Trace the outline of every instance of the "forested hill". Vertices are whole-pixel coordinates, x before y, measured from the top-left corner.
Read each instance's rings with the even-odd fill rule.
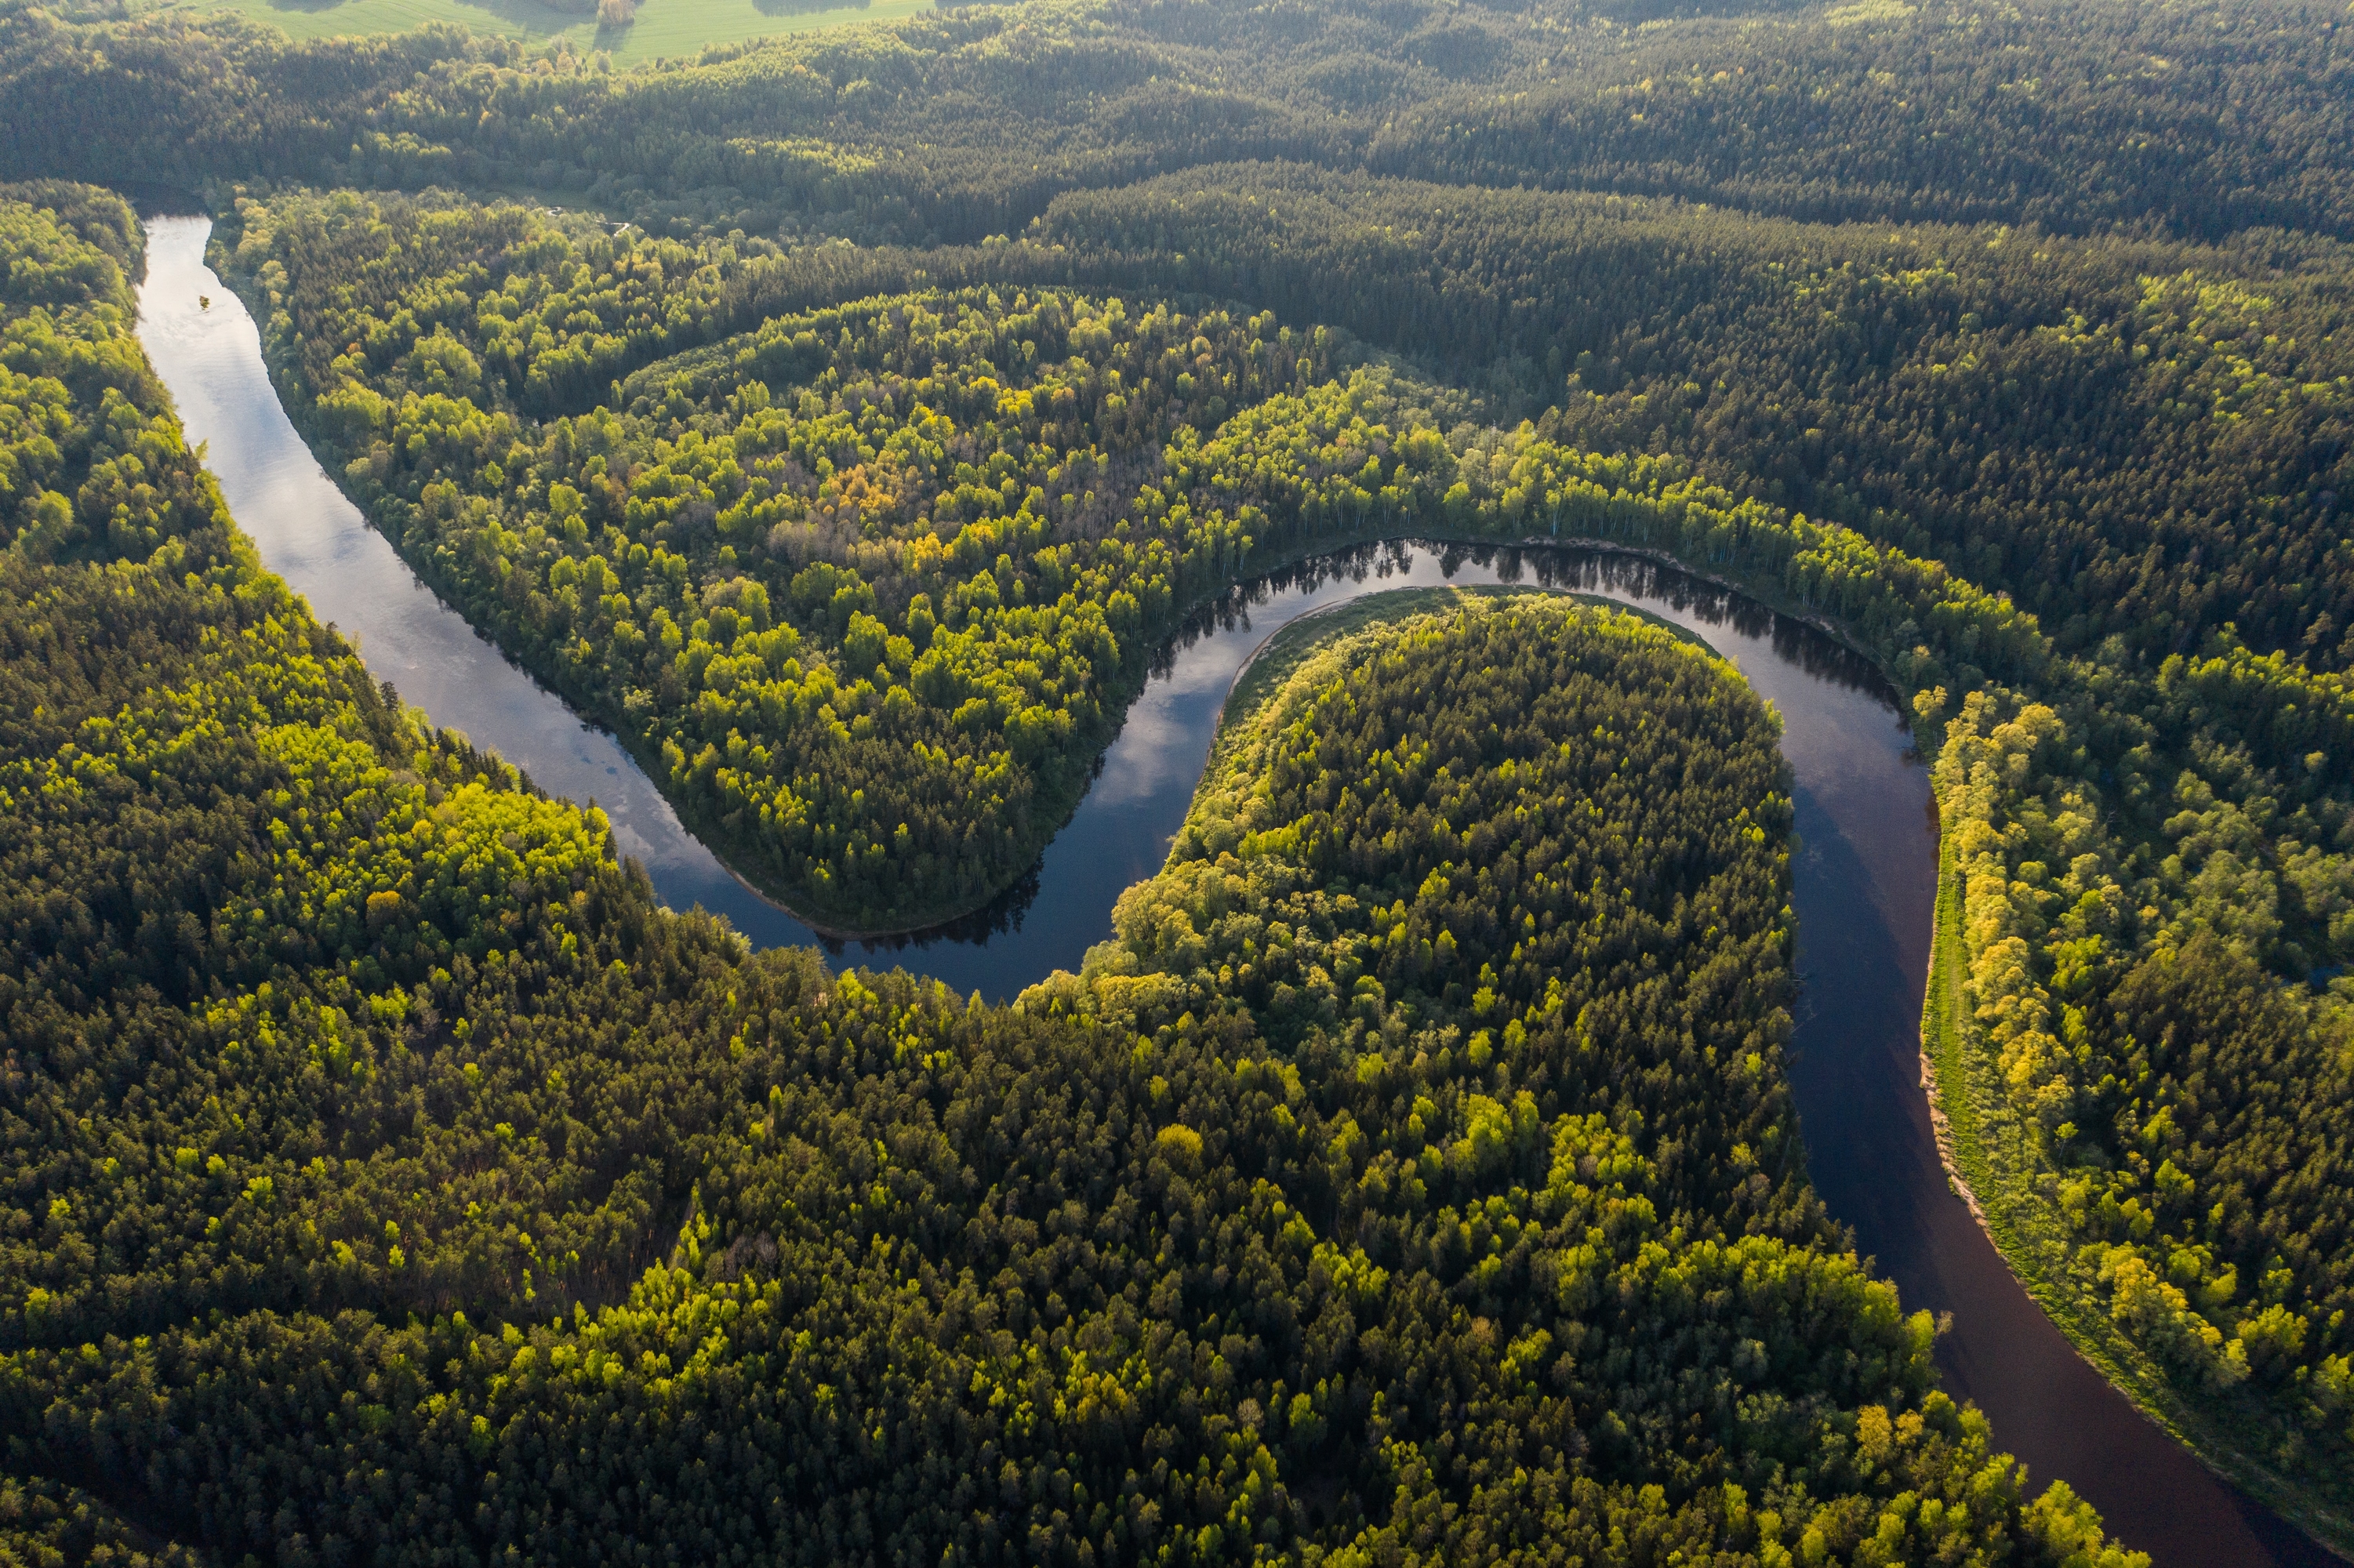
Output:
[[[2257,226],[2354,237],[2354,59],[2341,7],[2287,0],[2127,7],[2090,0],[1946,8],[1872,0],[1826,8],[1712,6],[1681,20],[1575,6],[1043,0],[721,48],[650,72],[614,73],[601,60],[446,32],[300,43],[245,19],[156,10],[82,25],[23,0],[8,0],[0,26],[0,174],[150,180],[284,178],[360,186],[493,184],[571,191],[647,227],[675,217],[759,233],[808,226],[902,242],[970,241],[1021,229],[1056,195],[1237,158],[1281,158],[1453,183],[1661,195],[1816,220],[1995,221],[2074,232],[2119,229],[2219,238]]]
[[[137,232],[119,201],[86,189],[0,190],[8,533],[0,557],[0,1551],[38,1563],[749,1561],[1588,1561],[1640,1552],[1737,1562],[2135,1563],[2060,1487],[2032,1499],[1978,1418],[1935,1390],[1930,1327],[1843,1251],[1806,1185],[1779,1056],[1787,1028],[1787,806],[1766,711],[1721,664],[1634,623],[1541,600],[1464,609],[1303,672],[1256,733],[1280,789],[1254,798],[1221,771],[1168,874],[1122,906],[1122,946],[1009,1009],[970,1005],[904,976],[829,975],[810,953],[748,955],[723,927],[657,909],[601,824],[402,711],[239,542],[126,331]]]

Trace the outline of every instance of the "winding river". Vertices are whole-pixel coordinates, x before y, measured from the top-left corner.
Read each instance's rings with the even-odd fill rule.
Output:
[[[1937,1352],[1946,1388],[1988,1412],[1997,1443],[2025,1460],[2036,1483],[2062,1478],[2103,1512],[2114,1535],[2168,1566],[2336,1563],[2300,1531],[2209,1473],[2083,1361],[2020,1287],[1945,1181],[1919,1078],[1918,1034],[1935,901],[1935,841],[1928,786],[1891,695],[1871,667],[1815,630],[1647,559],[1576,550],[1478,550],[1398,544],[1353,549],[1231,591],[1165,649],[1078,810],[1022,885],[984,913],[938,931],[876,943],[824,943],[837,959],[906,967],[992,998],[1005,998],[1109,936],[1110,907],[1121,889],[1156,872],[1191,800],[1228,686],[1249,654],[1288,620],[1369,592],[1412,586],[1526,582],[1606,596],[1688,629],[1732,660],[1781,715],[1796,783],[1799,1009],[1792,1072],[1816,1186],[1913,1307],[1953,1314]],[[206,218],[152,218],[138,334],[237,516],[267,563],[358,645],[371,670],[433,718],[514,761],[543,789],[604,808],[621,853],[643,863],[666,904],[710,908],[761,946],[819,941],[806,926],[748,889],[690,834],[621,746],[533,681],[425,588],[322,471],[286,418],[261,363],[257,328],[238,299],[204,264]]]

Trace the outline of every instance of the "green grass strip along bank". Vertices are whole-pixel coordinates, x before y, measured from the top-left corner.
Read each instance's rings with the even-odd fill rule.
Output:
[[[1993,1063],[1977,1037],[1966,983],[1969,967],[1963,921],[1964,891],[1949,830],[1941,832],[1935,938],[1923,1019],[1924,1048],[1935,1079],[1930,1088],[1934,1113],[1941,1115],[1949,1182],[1956,1179],[2010,1271],[2078,1351],[2142,1412],[2219,1473],[2247,1489],[2341,1553],[2354,1548],[2354,1523],[2316,1506],[2309,1489],[2292,1486],[2252,1451],[2256,1425],[2245,1413],[2232,1409],[2244,1395],[2191,1404],[2156,1361],[2129,1340],[2108,1315],[2092,1281],[2072,1266],[2075,1250],[2056,1207],[2056,1194],[2039,1191],[2030,1133],[2001,1093]],[[2045,1172],[2041,1180],[2056,1189],[2057,1178]]]

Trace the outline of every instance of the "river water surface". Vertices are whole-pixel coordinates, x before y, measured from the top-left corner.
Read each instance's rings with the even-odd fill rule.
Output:
[[[2300,1532],[2209,1473],[2085,1364],[2018,1284],[1944,1180],[1919,1080],[1918,1033],[1933,922],[1936,843],[1928,788],[1891,694],[1869,665],[1817,631],[1679,572],[1624,555],[1570,550],[1481,550],[1404,544],[1358,548],[1234,590],[1165,649],[1078,810],[1023,884],[983,914],[933,933],[875,943],[825,944],[839,960],[906,967],[993,999],[1006,998],[1106,938],[1119,892],[1157,872],[1191,802],[1228,687],[1251,652],[1293,618],[1370,592],[1416,586],[1523,582],[1602,595],[1689,630],[1731,660],[1781,715],[1796,789],[1799,1008],[1791,1070],[1814,1183],[1912,1308],[1953,1314],[1937,1355],[1947,1390],[1987,1411],[1997,1444],[2025,1460],[2036,1485],[2061,1478],[2102,1511],[2114,1536],[2169,1567],[2337,1563]],[[720,913],[759,946],[816,942],[811,928],[748,889],[689,833],[623,747],[533,681],[427,589],[331,482],[291,425],[262,366],[256,326],[236,296],[204,265],[205,218],[151,218],[139,335],[235,514],[269,565],[358,645],[372,672],[439,723],[497,750],[547,790],[602,807],[622,853],[642,862],[665,903]]]

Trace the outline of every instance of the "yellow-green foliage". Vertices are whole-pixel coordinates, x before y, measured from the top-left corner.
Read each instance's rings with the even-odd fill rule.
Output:
[[[702,556],[664,545],[665,568],[725,597],[768,576],[769,606],[801,638],[801,692],[818,669],[834,674],[834,722],[873,717],[878,744],[912,732],[894,727],[887,670],[894,635],[915,655],[917,596],[946,648],[1002,616],[1010,600],[1067,594],[1073,608],[1097,604],[1126,663],[1194,597],[1253,561],[1336,540],[1423,528],[1484,538],[1587,537],[1665,551],[1837,619],[1911,697],[1928,747],[1951,748],[1937,788],[1969,872],[1967,919],[1988,1071],[2015,1114],[2020,1194],[2033,1197],[2052,1224],[2076,1236],[2073,1273],[2119,1332],[2178,1372],[2186,1393],[2267,1432],[2275,1462],[2331,1475],[2349,1425],[2341,1361],[2351,1354],[2348,1263],[2354,1242],[2326,1194],[2337,1186],[2327,1131],[2349,1095],[2341,1002],[2281,988],[2354,958],[2345,757],[2354,755],[2354,693],[2326,662],[2335,556],[2275,496],[2253,512],[2266,551],[2221,549],[2196,593],[2218,592],[2251,564],[2306,562],[2315,588],[2297,603],[2272,604],[2253,623],[2303,633],[2305,659],[2252,647],[2221,628],[2188,646],[2195,606],[2171,565],[2133,591],[2176,607],[2096,642],[2088,610],[2055,640],[2024,606],[2031,584],[1994,592],[1945,560],[1920,559],[1886,541],[1942,535],[1821,493],[1861,528],[1827,524],[1716,484],[1673,451],[1680,443],[1745,451],[1718,424],[1656,418],[1635,357],[1579,369],[1585,401],[1512,429],[1454,426],[1440,433],[1442,396],[1399,375],[1333,359],[1336,340],[1320,331],[1291,331],[1309,365],[1239,360],[1230,408],[1213,412],[1197,384],[1190,403],[1164,355],[1147,362],[1130,338],[1103,344],[1072,317],[1066,344],[1097,381],[1075,385],[1072,413],[1104,461],[1131,466],[1119,491],[1010,471],[1017,493],[937,474],[917,504],[811,507],[768,524],[772,539],[830,558],[760,555],[757,529],[731,539],[736,565],[717,567],[719,516],[748,517],[717,481],[719,437],[789,415],[794,428],[870,427],[856,440],[906,444],[928,429],[861,388],[884,386],[843,367],[837,323],[852,327],[896,303],[797,318],[632,373],[624,418],[669,429],[654,438],[684,451],[694,434],[691,496],[672,458],[667,494],[631,500],[673,531],[708,490],[714,526]],[[2277,318],[2323,332],[2327,309],[2293,281],[2276,294],[2217,281],[2211,270],[2154,274],[2119,306],[2134,317],[2096,329],[2068,315],[1953,351],[1945,374],[1907,372],[1868,405],[1893,421],[1911,418],[1908,388],[1966,381],[1988,430],[2013,429],[1988,365],[2009,364],[2040,386],[2096,382],[2098,365],[2140,366],[2126,337],[2168,356],[2138,370],[2103,418],[2196,384],[2200,431],[2171,425],[2166,472],[2212,461],[2237,483],[2261,487],[2265,454],[2317,439],[2338,415],[2335,383],[2287,374],[2305,351],[2250,334]],[[2065,263],[2009,259],[1905,266],[1748,256],[1744,284],[1780,297],[1795,289],[1843,323],[1884,307],[1920,313],[1924,332],[1978,334],[1965,319],[2054,289],[2101,289],[2115,259],[2072,251]],[[769,664],[758,642],[700,663],[684,627],[665,695],[651,647],[642,655],[638,715],[685,715],[671,758],[673,783],[689,803],[710,788],[748,825],[761,800],[760,767],[780,771],[802,736],[822,744],[817,713],[780,734],[747,720],[733,692],[696,691],[685,681],[697,668],[740,685]],[[808,821],[832,823],[879,874],[897,849],[890,836],[912,812],[863,831],[860,811],[886,811],[876,785],[894,770],[920,777],[928,750],[809,791],[810,768],[784,774]],[[1055,758],[1087,755],[1090,719],[1117,709],[1119,683],[1088,688],[1093,707],[1028,687],[987,703],[996,713],[1075,715],[1066,742],[1024,720],[980,732],[1019,783],[1026,768],[1012,740],[1026,727]],[[1492,230],[1505,249],[1476,265],[1453,249],[1449,272],[1469,285],[1562,238],[1510,203],[1457,203],[1432,218],[1468,238]],[[960,436],[994,424],[1000,454],[1044,446],[1054,424],[1030,397],[1033,436],[1016,404],[988,417],[1023,378],[966,370],[969,403],[923,406]],[[952,345],[999,372],[1008,292],[1035,310],[1089,295],[1003,290],[965,295],[974,321]],[[914,683],[900,718],[959,726],[983,716],[968,704],[992,689],[991,665],[967,662],[970,685]],[[1231,200],[1165,211],[1110,204],[1092,218],[1075,207],[1069,222],[1180,225],[1169,234],[1257,224]],[[2232,1061],[2203,1076],[2189,1058],[2169,1066],[2149,1054],[2167,1031],[2221,1042]],[[1597,456],[1570,439],[1596,429],[1670,450]],[[2164,1152],[2145,1135],[2158,1099],[2187,1095]],[[807,863],[835,879],[860,863],[810,834]],[[871,697],[843,677],[842,653],[878,654]],[[1149,439],[1121,445],[1130,399],[1155,406]],[[2134,1247],[2150,1278],[2183,1297],[2181,1310],[2104,1248]],[[2042,451],[2049,419],[2015,429],[2018,450]],[[1726,419],[1744,407],[1734,395],[1693,383]],[[578,540],[561,553],[621,561],[614,546]],[[1027,863],[1019,833],[1002,833],[1000,864]],[[2104,507],[2126,505],[2129,477],[2113,476]],[[967,872],[964,886],[994,886],[1005,873]],[[567,633],[584,660],[602,632]],[[2009,575],[1997,555],[1947,552]],[[1124,377],[1113,411],[1105,373]]]
[[[682,802],[806,906],[843,919],[899,921],[980,902],[1021,871],[1074,802],[1157,628],[1250,557],[1260,516],[1188,426],[1306,377],[1324,352],[1265,318],[1193,317],[1058,291],[909,295],[789,317],[633,376],[600,407],[544,422],[525,415],[696,333],[736,263],[734,254],[567,238],[529,214],[402,210],[397,226],[346,200],[248,208],[239,254],[270,292],[275,333],[347,340],[347,353],[305,367],[323,426],[349,451],[348,477],[422,565],[561,684],[596,705],[639,743]],[[495,247],[496,270],[455,259],[458,234]],[[415,229],[392,276],[383,236]]]
[[[184,1546],[136,1546],[110,1507],[222,1559],[561,1562],[648,1548],[830,1563],[851,1549],[896,1556],[1287,1557],[1595,1560],[1641,1540],[1765,1561],[2131,1563],[2063,1493],[2032,1502],[1978,1418],[1933,1390],[1930,1326],[1843,1253],[1806,1191],[1775,1051],[1787,1024],[1786,810],[1764,710],[1719,667],[1649,630],[1546,605],[1460,615],[1320,688],[1275,745],[1298,791],[1312,758],[1384,789],[1334,842],[1355,897],[1416,885],[1389,994],[1333,1015],[1248,1007],[1255,934],[1204,914],[1201,962],[1155,991],[1070,980],[1009,1010],[972,1006],[903,975],[829,977],[809,954],[748,955],[721,927],[658,911],[592,816],[525,794],[511,771],[388,705],[348,651],[251,562],[151,388],[132,387],[154,461],[120,528],[0,558],[1,932],[0,1395],[14,1469],[84,1478],[99,1499],[43,1478],[0,1484],[0,1548],[37,1560],[187,1561]],[[1435,918],[1462,939],[1432,960],[1499,971],[1467,999],[1410,938]],[[1463,820],[1373,837],[1353,827],[1433,803]],[[58,453],[58,482],[116,460],[98,434]],[[1495,882],[1457,859],[1511,834]],[[1466,657],[1515,679],[1510,713]]]
[[[2354,450],[2345,237],[2354,233],[2354,126],[2338,9],[2059,5],[1967,26],[1938,7],[1852,5],[1728,30],[1709,17],[1565,31],[1544,7],[1115,6],[1044,0],[711,49],[656,71],[446,31],[300,44],[252,25],[76,0],[15,12],[0,38],[0,140],[10,171],[145,180],[535,189],[607,222],[429,197],[249,203],[239,249],[295,412],[442,591],[633,745],[697,827],[752,873],[843,923],[905,923],[978,904],[1033,863],[1163,633],[1241,573],[1323,541],[1423,529],[1490,539],[1577,533],[1665,552],[1840,622],[1914,699],[1925,751],[1955,731],[1945,820],[1968,838],[1973,1036],[2015,1203],[2064,1234],[2086,1299],[2275,1471],[2348,1502],[2349,1256],[2345,981],[2354,935],[2349,882]],[[0,527],[24,554],[69,560],[175,548],[139,493],[172,467],[120,362],[89,395],[57,367],[100,341],[60,327],[78,271],[126,260],[125,226],[69,220],[75,239],[19,255],[21,288],[64,292],[12,318]],[[1437,365],[1478,396],[1351,374],[1340,331]],[[954,322],[937,371],[876,348],[875,316],[918,309]],[[1069,343],[999,334],[1014,318],[1111,314],[1128,324]],[[630,37],[673,36],[722,12],[652,0]]]
[[[29,1564],[72,1563],[105,1564],[110,1568],[199,1568],[204,1560],[194,1550],[175,1542],[156,1542],[85,1490],[45,1477],[0,1477],[0,1547],[14,1562]]]
[[[1443,436],[1426,388],[1369,366],[1336,377],[1331,334],[1050,288],[899,295],[790,316],[652,365],[600,393],[601,376],[717,329],[775,268],[726,246],[584,238],[525,210],[300,197],[243,204],[238,258],[263,290],[278,352],[293,363],[353,484],[417,562],[535,667],[631,736],[689,813],[805,907],[854,923],[903,922],[973,905],[1020,874],[1071,807],[1153,640],[1256,559],[1422,525],[1490,536],[1620,536],[1774,577],[1866,624],[1916,619],[1997,669],[2038,653],[2015,610],[1946,574],[1704,483],[1672,461],[1584,453],[1534,429]],[[581,412],[533,418],[577,396]]]
[[[2333,1199],[2343,1162],[2335,1128],[2354,1099],[2344,998],[2281,987],[2253,959],[2296,951],[2296,938],[2343,945],[2349,894],[2343,800],[2317,789],[2318,766],[2271,766],[2243,735],[2272,741],[2298,718],[2265,688],[2295,690],[2326,724],[2338,703],[2338,683],[2228,649],[2195,665],[2170,660],[2152,692],[2154,724],[2097,779],[2083,736],[2098,736],[2105,717],[2079,706],[2069,715],[2009,692],[1972,693],[1947,727],[1935,774],[1964,885],[1964,929],[1974,1015],[1961,1023],[1999,1090],[2001,1151],[2011,1172],[2041,1177],[2077,1287],[2094,1292],[2118,1331],[2187,1390],[2242,1416],[2261,1398],[2324,1453],[2354,1441],[2354,1399],[2344,1336],[2354,1243]],[[2188,731],[2191,755],[2168,788],[2160,747]],[[2111,826],[2120,815],[2158,830],[2137,843]],[[2236,693],[2239,701],[2207,710],[2211,694]]]
[[[1385,1099],[1382,1134],[1352,1150],[1378,1192],[1394,1183],[1420,1204],[1493,1175],[1583,1075],[1598,1073],[1720,1186],[1766,1218],[1810,1201],[1789,1181],[1794,1144],[1777,1062],[1787,1030],[1787,797],[1771,721],[1726,665],[1641,620],[1539,596],[1482,600],[1371,626],[1321,648],[1254,712],[1229,724],[1164,872],[1122,896],[1114,939],[1033,996],[1092,1010],[1214,1012],[1244,1004],[1278,1040],[1330,1042],[1359,1084]],[[1686,1084],[1722,1074],[1705,1130],[1630,1086],[1648,1058]],[[1719,1224],[1679,1210],[1677,1223],[1702,1229]]]
[[[341,650],[260,635],[185,648],[218,701],[198,711],[186,683],[113,712],[71,818],[8,817],[92,902],[79,947],[48,952],[20,918],[6,975],[20,1219],[0,1272],[23,1310],[0,1323],[0,1401],[41,1413],[27,1461],[88,1471],[102,1451],[137,1478],[114,1490],[221,1554],[376,1542],[380,1558],[422,1562],[452,1548],[542,1562],[658,1537],[831,1562],[830,1531],[933,1559],[1016,1538],[1043,1550],[1245,1562],[1262,1552],[1606,1555],[1631,1531],[1689,1550],[1892,1563],[1942,1551],[2127,1564],[2063,1496],[2031,1504],[1980,1421],[1932,1389],[1929,1327],[1835,1245],[1806,1192],[1778,1076],[1785,807],[1763,711],[1722,670],[1653,632],[1550,609],[1498,613],[1407,641],[1377,665],[1390,695],[1462,698],[1461,639],[1533,682],[1567,645],[1585,675],[1511,732],[1549,786],[1510,759],[1439,789],[1477,835],[1635,754],[1694,808],[1745,803],[1753,825],[1663,868],[1602,944],[1567,935],[1601,984],[1690,944],[1660,914],[1702,904],[1759,965],[1744,990],[1678,967],[1624,1008],[1580,1006],[1575,1044],[1554,984],[1488,1040],[1433,974],[1344,1025],[1263,1038],[1235,1001],[1161,993],[1151,1016],[1073,1016],[1044,992],[1013,1009],[971,1008],[903,976],[832,980],[801,958],[745,959],[710,927],[659,915],[600,858],[593,822],[524,796],[448,745],[390,766],[367,746],[407,722],[366,708]],[[154,882],[124,900],[90,852],[127,849],[172,802],[197,864],[314,905],[270,950],[239,945],[256,904]],[[104,660],[9,665],[55,702]],[[1387,863],[1363,842],[1352,868],[1379,884],[1425,874],[1420,842]],[[1441,705],[1430,733],[1458,760],[1492,728]],[[1659,1035],[1656,1013],[1705,1009],[1706,1045]],[[1729,900],[1704,859],[1722,849],[1765,897]],[[1466,965],[1497,957],[1441,891],[1419,902],[1463,926]],[[215,744],[256,774],[206,794]],[[277,706],[278,726],[165,724]],[[54,1004],[108,983],[106,1022]],[[1623,841],[1624,789],[1587,835]],[[1613,673],[1666,702],[1648,715],[1608,683]],[[1589,725],[1614,700],[1639,734]],[[479,897],[451,913],[450,870]],[[64,1529],[34,1500],[25,1529]]]
[[[610,1030],[643,1029],[653,992],[606,971],[651,921],[650,895],[616,868],[602,819],[520,792],[514,772],[390,707],[358,662],[239,541],[132,337],[123,266],[136,255],[129,211],[101,193],[50,186],[0,203],[0,237],[18,286],[0,329],[5,374],[45,368],[40,434],[19,438],[15,533],[0,562],[0,708],[9,718],[0,768],[0,923],[10,935],[0,977],[16,1119],[0,1336],[61,1340],[297,1292],[325,1302],[368,1291],[408,1301],[530,1298],[536,1277],[588,1290],[633,1272],[660,1187],[660,1155],[632,1147],[632,1109],[672,1091],[612,1053]],[[529,1030],[542,1071],[482,1079],[462,1053],[513,1028]],[[716,931],[663,927],[663,939],[734,950]],[[415,1106],[439,1097],[447,1123],[417,1125]],[[575,987],[614,996],[591,1008]]]

